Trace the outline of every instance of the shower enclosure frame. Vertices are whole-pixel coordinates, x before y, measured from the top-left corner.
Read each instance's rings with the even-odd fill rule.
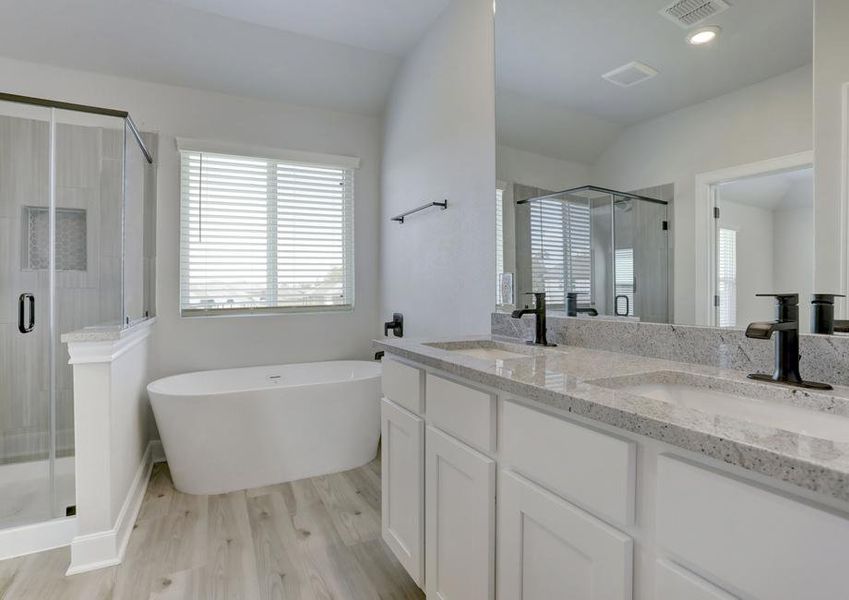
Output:
[[[47,362],[48,407],[47,414],[47,449],[50,517],[10,527],[0,523],[0,539],[6,532],[12,536],[10,540],[30,552],[41,542],[34,540],[23,540],[20,531],[22,527],[34,527],[33,532],[62,518],[57,503],[55,484],[55,466],[57,458],[57,356],[59,348],[57,314],[56,228],[57,200],[56,148],[57,144],[57,111],[95,115],[120,119],[124,126],[124,135],[121,178],[121,205],[120,225],[121,257],[126,255],[126,231],[128,142],[130,132],[147,164],[154,165],[154,160],[129,112],[94,106],[0,92],[0,102],[45,108],[45,116],[49,115],[47,142],[47,185],[47,271]],[[121,258],[120,293],[121,321],[116,327],[123,328],[129,326],[125,293],[125,258]],[[45,537],[55,540],[58,534],[50,534]]]
[[[515,205],[521,205],[543,200],[562,200],[564,196],[578,196],[584,192],[594,192],[610,196],[611,216],[611,248],[615,255],[616,243],[616,204],[626,201],[640,201],[665,206],[668,211],[669,202],[630,192],[624,192],[594,185],[585,185],[559,191],[541,196],[517,200]],[[619,316],[617,310],[618,306],[616,300],[616,267],[615,259],[611,265],[612,273],[609,285],[614,308],[614,316]],[[666,267],[667,297],[669,284],[668,263]],[[634,276],[633,293],[636,298],[636,272]],[[664,231],[668,231],[668,212],[667,217],[664,221]],[[667,256],[669,251],[668,239],[667,241]],[[629,312],[632,307],[628,302]],[[667,314],[669,314],[669,307],[667,306]]]

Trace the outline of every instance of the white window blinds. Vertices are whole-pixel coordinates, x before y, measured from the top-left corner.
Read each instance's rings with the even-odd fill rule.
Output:
[[[502,301],[501,294],[501,276],[504,271],[504,248],[503,225],[503,190],[497,187],[496,192],[496,263],[496,303],[500,305]]]
[[[578,292],[578,302],[584,304],[592,302],[591,221],[590,205],[585,201],[550,199],[531,201],[530,209],[532,268],[532,279],[533,291],[546,291],[548,305],[565,306],[565,293],[572,291]]]
[[[719,233],[718,258],[718,284],[719,306],[719,327],[731,327],[736,326],[736,230],[720,228]]]
[[[634,301],[634,251],[631,247],[630,248],[616,249],[614,256],[616,308],[615,314],[618,316],[633,316],[635,311]],[[622,296],[626,297],[627,301],[620,297]]]
[[[181,152],[181,307],[182,314],[335,310],[352,308],[353,303],[353,224],[354,170],[350,168],[304,164],[288,161],[185,150]]]

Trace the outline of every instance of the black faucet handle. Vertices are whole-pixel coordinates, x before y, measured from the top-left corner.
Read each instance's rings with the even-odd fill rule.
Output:
[[[840,298],[847,297],[843,294],[823,293],[816,293],[811,295],[811,303],[824,303],[833,304],[835,299],[836,298]]]
[[[789,305],[798,305],[799,301],[799,293],[760,293],[755,295],[758,297],[776,297],[776,304]]]
[[[399,313],[393,313],[393,320],[388,322],[384,322],[384,335],[388,337],[390,329],[392,331],[395,337],[403,337],[403,320],[404,322],[403,314]]]

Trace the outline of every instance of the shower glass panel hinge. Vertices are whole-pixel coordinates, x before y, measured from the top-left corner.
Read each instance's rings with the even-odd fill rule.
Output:
[[[714,305],[715,307],[719,307],[720,305],[720,297],[719,295],[715,295],[714,298]]]
[[[664,220],[663,222],[662,220],[662,229],[663,231],[667,231],[668,229],[668,221]]]
[[[716,206],[714,208],[714,217],[715,219],[719,219],[720,217],[720,208]]]

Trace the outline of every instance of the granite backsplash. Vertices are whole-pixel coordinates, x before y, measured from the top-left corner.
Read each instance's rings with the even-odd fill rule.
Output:
[[[772,373],[774,366],[774,342],[746,338],[743,330],[626,321],[563,317],[549,314],[548,321],[548,341],[559,344],[725,368],[748,372]],[[849,336],[806,335],[800,335],[800,369],[804,379],[840,385],[849,385]],[[531,340],[534,333],[534,316],[527,315],[521,319],[513,319],[508,313],[492,313],[491,335],[518,339]]]

